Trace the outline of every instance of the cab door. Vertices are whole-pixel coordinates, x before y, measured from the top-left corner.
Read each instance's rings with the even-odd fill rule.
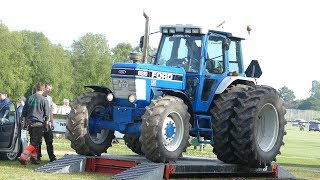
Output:
[[[199,112],[207,112],[210,107],[215,94],[215,92],[218,86],[225,77],[227,73],[226,72],[226,46],[225,48],[226,37],[213,33],[208,35],[207,42],[204,53],[205,55],[205,62],[202,68],[202,73],[204,74],[200,80],[199,93],[199,100],[197,104],[196,111]]]
[[[21,127],[19,119],[17,113],[16,105],[14,103],[10,102],[0,109],[0,152],[2,153],[13,152],[18,151],[18,150],[20,143],[20,131]]]

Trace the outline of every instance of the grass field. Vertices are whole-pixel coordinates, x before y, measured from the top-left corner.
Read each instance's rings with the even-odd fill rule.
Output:
[[[299,179],[320,179],[320,132],[297,131],[299,130],[288,126],[287,131],[288,134],[285,137],[285,146],[282,147],[281,151],[281,155],[277,156],[277,163],[284,167]],[[27,166],[22,166],[16,161],[0,161],[0,179],[66,179],[70,180],[75,179],[110,179],[111,175],[100,174],[96,173],[86,173],[64,174],[35,173],[34,170],[48,162],[48,158],[45,153],[43,156],[43,163],[40,165],[33,165],[27,164]],[[63,138],[54,138],[54,146],[56,154],[58,158],[62,157],[66,153],[72,153],[74,152],[70,147],[69,141]],[[184,155],[208,157],[215,158],[215,155],[213,154],[211,145],[206,145],[203,152],[201,152],[198,147],[195,151],[193,147],[189,147]],[[113,154],[135,154],[129,150],[121,139],[119,144],[115,144],[110,148],[108,149],[108,153]],[[41,152],[46,152],[44,145]]]

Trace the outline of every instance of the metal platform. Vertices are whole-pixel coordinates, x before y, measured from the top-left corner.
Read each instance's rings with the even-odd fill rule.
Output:
[[[70,173],[81,172],[85,170],[87,158],[86,156],[76,155],[72,155],[66,154],[61,158],[57,160],[44,165],[35,170],[36,172],[53,173]]]
[[[276,164],[273,164],[266,168],[249,168],[238,165],[224,163],[216,159],[212,159],[199,157],[191,157],[189,156],[181,158],[176,162],[170,163],[154,163],[148,160],[144,156],[134,155],[109,155],[105,154],[99,157],[94,156],[66,155],[62,158],[41,167],[36,170],[38,172],[63,173],[74,172],[97,172],[101,173],[114,174],[113,179],[155,179],[186,178],[199,178],[222,177],[260,177],[285,178],[294,179],[294,177]],[[281,171],[281,175],[277,173]]]

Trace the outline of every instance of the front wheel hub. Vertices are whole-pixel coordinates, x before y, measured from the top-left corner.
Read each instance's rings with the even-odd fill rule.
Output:
[[[164,120],[162,127],[162,142],[165,148],[169,151],[174,151],[178,148],[180,147],[183,136],[184,129],[183,125],[183,121],[182,118],[178,112],[172,111],[174,112],[169,113],[165,119]]]
[[[176,129],[174,121],[169,117],[168,117],[165,119],[163,132],[164,138],[164,145],[168,145],[173,139],[175,135]]]

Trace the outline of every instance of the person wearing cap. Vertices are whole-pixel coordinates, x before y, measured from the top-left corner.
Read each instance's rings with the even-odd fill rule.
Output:
[[[18,100],[20,104],[18,108],[17,107],[18,115],[20,122],[22,122],[22,114],[23,108],[26,102],[26,98],[22,96],[22,98],[21,96]]]

